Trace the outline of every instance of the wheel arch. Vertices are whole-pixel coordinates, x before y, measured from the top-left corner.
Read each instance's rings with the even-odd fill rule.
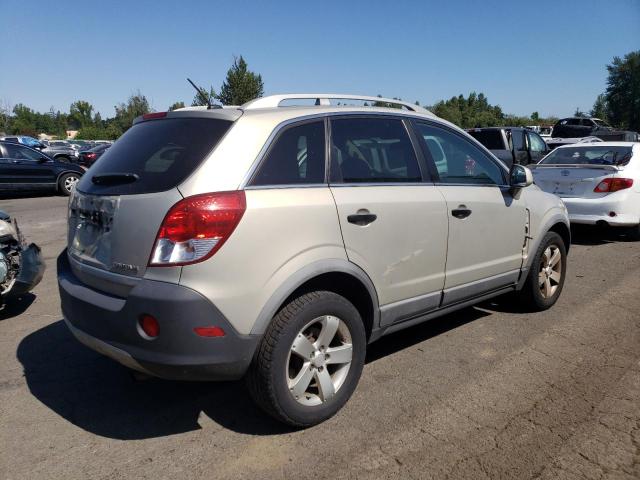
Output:
[[[365,272],[355,265],[345,260],[334,260],[316,262],[305,267],[288,279],[272,296],[262,309],[252,329],[251,334],[262,334],[278,311],[292,299],[305,293],[318,290],[331,291],[344,297],[352,303],[361,315],[367,335],[367,339],[371,338],[372,333],[377,327],[379,323],[379,311],[378,296],[372,281]]]
[[[569,227],[563,222],[557,222],[551,226],[548,230],[550,232],[555,232],[561,236],[565,245],[566,252],[568,253],[570,248],[571,242],[571,232]]]

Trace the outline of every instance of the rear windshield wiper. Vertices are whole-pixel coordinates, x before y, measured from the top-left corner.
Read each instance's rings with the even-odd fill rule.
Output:
[[[112,185],[132,183],[138,180],[139,176],[133,173],[107,173],[103,174],[94,175],[91,180],[93,184],[100,185]]]

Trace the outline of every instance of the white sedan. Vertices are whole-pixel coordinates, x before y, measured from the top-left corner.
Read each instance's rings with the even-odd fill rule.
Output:
[[[640,143],[628,142],[603,142],[599,143],[566,145],[555,149],[535,165],[530,165],[533,171],[534,182],[544,191],[558,195],[565,203],[572,223],[629,227],[633,236],[640,239]]]

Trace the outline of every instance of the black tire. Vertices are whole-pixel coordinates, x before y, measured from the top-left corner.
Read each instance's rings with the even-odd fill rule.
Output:
[[[366,350],[366,332],[361,318],[356,308],[345,298],[332,292],[324,291],[315,291],[303,295],[291,301],[278,312],[269,325],[255,355],[246,378],[247,387],[256,404],[267,413],[276,419],[288,425],[298,428],[308,427],[322,422],[331,417],[344,406],[356,388],[363,368]],[[351,336],[352,354],[351,363],[343,383],[336,391],[334,396],[319,405],[310,406],[299,403],[294,397],[288,386],[288,362],[291,346],[296,338],[305,326],[314,320],[325,315],[330,315],[340,318],[348,328]]]
[[[71,158],[65,155],[61,155],[53,158],[55,158],[55,160],[66,163],[72,163],[71,160]]]
[[[566,277],[566,257],[567,259],[566,247],[561,236],[554,232],[548,232],[544,237],[534,257],[524,285],[522,289],[518,294],[518,298],[529,311],[544,311],[554,305],[558,299],[562,291]],[[557,287],[552,295],[545,297],[542,291],[539,281],[539,277],[546,249],[555,246],[560,252],[561,256],[560,260],[561,264],[560,281],[555,285]]]
[[[61,175],[58,181],[58,190],[62,195],[69,196],[73,188],[68,188],[69,180],[76,178],[75,179],[74,186],[81,177],[80,174],[72,172]]]

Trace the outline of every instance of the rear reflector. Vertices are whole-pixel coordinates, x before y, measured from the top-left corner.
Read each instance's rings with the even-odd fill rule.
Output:
[[[167,116],[167,112],[154,112],[152,113],[148,113],[143,115],[143,120],[149,120],[154,119],[163,118]]]
[[[142,314],[139,319],[139,323],[140,327],[145,334],[149,337],[154,338],[159,335],[159,325],[157,320],[153,316],[146,314]]]
[[[633,187],[633,179],[625,178],[606,178],[595,187],[594,192],[599,193],[610,193],[629,188]]]
[[[233,232],[240,221],[246,209],[246,200],[244,190],[199,195],[183,199],[172,207],[167,214],[159,230],[148,266],[186,265],[196,263],[207,259],[220,249]]]
[[[224,330],[219,327],[215,326],[213,327],[198,327],[194,328],[195,333],[203,337],[221,337],[225,336]]]

